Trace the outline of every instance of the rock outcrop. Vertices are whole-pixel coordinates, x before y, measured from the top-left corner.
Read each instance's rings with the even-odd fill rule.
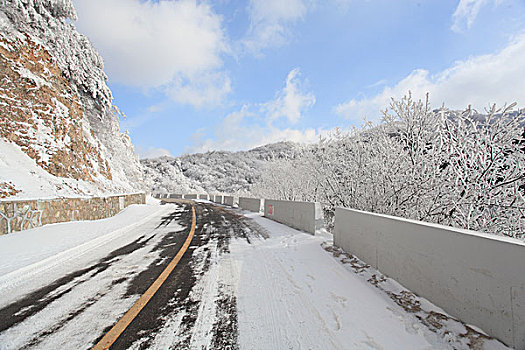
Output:
[[[78,33],[72,23],[77,18],[71,0],[0,0],[0,116],[0,139],[14,144],[50,175],[43,179],[27,168],[27,177],[34,177],[36,186],[39,181],[54,182],[57,196],[64,195],[104,194],[135,191],[143,188],[141,165],[134,154],[133,147],[127,134],[120,132],[118,123],[119,111],[112,103],[112,94],[106,83],[102,59],[86,37]],[[0,187],[6,188],[2,192],[3,197],[24,197],[28,192],[35,193],[26,189],[28,181],[18,183],[17,178],[7,178],[0,173]],[[0,161],[0,168],[9,166],[4,153],[4,164]],[[54,196],[48,190],[43,196]]]

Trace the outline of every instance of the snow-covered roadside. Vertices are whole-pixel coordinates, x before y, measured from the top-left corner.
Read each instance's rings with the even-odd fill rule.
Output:
[[[254,239],[250,245],[241,240],[231,241],[231,260],[242,262],[238,284],[237,303],[238,308],[239,340],[241,348],[275,349],[279,348],[382,349],[468,349],[470,345],[482,349],[505,349],[502,344],[484,337],[476,337],[474,328],[467,328],[452,318],[439,320],[441,316],[448,317],[444,312],[427,301],[412,294],[394,281],[387,279],[375,270],[363,265],[357,270],[348,264],[357,261],[344,258],[341,254],[334,254],[329,235],[314,236],[295,230],[252,213],[244,215],[250,217],[268,233],[268,239]],[[420,313],[410,309],[410,305],[419,305],[424,311]],[[410,302],[405,303],[402,297],[408,297]]]
[[[6,235],[0,236],[0,307],[8,304],[20,296],[48,283],[59,277],[99,259],[112,250],[131,242],[147,229],[159,223],[161,217],[174,208],[170,205],[160,206],[155,200],[149,200],[147,205],[132,205],[113,217],[100,220],[59,223]]]
[[[61,197],[76,198],[100,197],[135,192],[121,183],[116,184],[100,176],[96,177],[97,182],[92,182],[64,177],[58,177],[49,173],[37,164],[36,161],[23,152],[19,146],[13,143],[0,139],[0,184],[7,184],[15,190],[15,193],[7,197],[6,200],[52,199]]]
[[[47,349],[90,349],[99,337],[134,304],[147,285],[136,288],[141,279],[140,276],[149,269],[165,260],[162,244],[169,235],[185,234],[186,227],[180,225],[178,220],[171,220],[164,214],[165,221],[160,226],[161,218],[155,217],[147,222],[130,229],[127,233],[79,258],[83,265],[70,273],[24,297],[14,304],[15,312],[11,312],[8,308],[4,309],[1,319],[10,326],[0,331],[0,349],[19,349],[24,348]],[[174,216],[185,211],[182,206],[166,205],[168,213]],[[86,258],[99,255],[103,257],[91,264],[86,262]],[[58,275],[55,268],[45,274]],[[115,251],[109,246],[120,245]],[[74,263],[76,259],[67,264]]]

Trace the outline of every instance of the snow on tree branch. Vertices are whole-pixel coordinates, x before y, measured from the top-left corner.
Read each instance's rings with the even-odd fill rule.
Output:
[[[106,84],[107,77],[103,70],[103,60],[88,39],[83,35],[78,33],[71,22],[77,19],[76,11],[71,0],[3,0],[0,16],[2,12],[8,17],[8,24],[0,19],[0,33],[11,39],[17,38],[24,41],[24,33],[29,34],[32,39],[37,39],[49,52],[66,78],[72,83],[73,87],[87,93],[98,100],[102,107],[111,107],[112,95]]]
[[[384,113],[383,121],[378,125],[367,125],[348,133],[335,132],[315,146],[313,150],[301,159],[287,164],[276,162],[267,166],[267,174],[254,189],[255,193],[264,197],[299,200],[314,200],[326,203],[328,215],[337,206],[347,207],[519,238],[525,238],[525,114],[515,109],[515,104],[499,108],[492,106],[483,115],[470,108],[462,112],[451,111],[444,108],[430,111],[428,99],[416,101],[409,95],[399,100],[392,100],[390,107]]]

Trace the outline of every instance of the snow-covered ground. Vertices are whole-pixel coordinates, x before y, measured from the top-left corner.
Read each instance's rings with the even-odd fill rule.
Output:
[[[51,282],[57,278],[68,273],[85,267],[101,258],[111,251],[132,241],[153,225],[158,224],[160,217],[173,210],[173,206],[161,206],[154,200],[149,199],[149,204],[143,205],[132,205],[113,217],[101,220],[69,222],[52,224],[11,234],[0,236],[0,307],[5,306],[17,298]]]
[[[213,336],[219,322],[234,322],[238,332],[238,344],[241,349],[481,349],[507,349],[502,344],[488,337],[474,327],[467,326],[447,315],[444,311],[412,293],[355,258],[332,246],[330,234],[322,232],[315,236],[301,232],[252,213],[232,210],[253,220],[249,226],[250,235],[232,238],[226,251],[218,252],[217,236],[212,233],[219,226],[207,227],[212,236],[208,244],[197,248],[193,255],[196,259],[195,273],[200,276],[196,286],[189,295],[190,303],[198,305],[195,323],[189,329],[183,320],[193,314],[185,310],[178,310],[169,317],[159,333],[154,336],[150,346],[156,349],[168,348],[168,344],[179,344],[191,333],[190,348],[214,349]],[[219,308],[232,300],[236,301],[236,320]],[[222,216],[222,222],[238,231],[230,217]],[[150,336],[146,336],[133,346],[138,349]],[[210,265],[203,269],[205,262]]]
[[[18,199],[48,199],[60,197],[79,197],[106,196],[110,194],[118,194],[126,191],[116,191],[111,181],[99,176],[96,182],[92,182],[64,177],[57,177],[47,172],[25,153],[16,144],[0,139],[0,184],[5,183],[10,184],[16,191],[16,193],[7,197],[7,200]]]
[[[174,348],[208,349],[225,347],[250,349],[506,349],[502,344],[486,336],[474,327],[464,325],[424,299],[418,297],[357,259],[332,246],[330,234],[321,232],[315,236],[296,230],[254,214],[235,209],[218,208],[203,201],[198,205],[197,230],[172,290],[164,296],[166,300],[147,320],[155,323],[154,332],[141,331],[130,342],[129,348]],[[27,346],[38,348],[89,348],[140,296],[128,290],[141,273],[170,259],[159,248],[170,250],[176,245],[163,239],[176,233],[185,237],[188,223],[183,220],[186,206],[162,205],[152,201],[147,205],[132,206],[113,218],[89,222],[75,222],[52,225],[0,237],[0,309],[36,289],[54,283],[54,289],[34,298],[38,306],[28,305],[16,313],[32,312],[30,316],[0,332],[0,349],[12,349]],[[57,287],[57,278],[74,273],[73,277]],[[164,226],[158,223],[171,216],[179,217]],[[115,253],[116,249],[126,246],[134,248]],[[184,277],[188,270],[192,275]]]
[[[268,239],[255,239],[249,244],[242,240],[236,240],[230,244],[232,262],[237,262],[238,270],[237,292],[239,335],[240,348],[247,349],[466,349],[472,348],[489,349],[505,349],[501,343],[486,339],[473,328],[464,326],[427,301],[412,294],[394,281],[383,276],[372,268],[332,247],[330,234],[311,235],[303,233],[254,214],[244,213],[254,219],[268,234]]]

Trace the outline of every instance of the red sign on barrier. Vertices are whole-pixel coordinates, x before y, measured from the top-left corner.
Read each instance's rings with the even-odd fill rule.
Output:
[[[268,213],[269,215],[273,215],[273,205],[268,205]]]

